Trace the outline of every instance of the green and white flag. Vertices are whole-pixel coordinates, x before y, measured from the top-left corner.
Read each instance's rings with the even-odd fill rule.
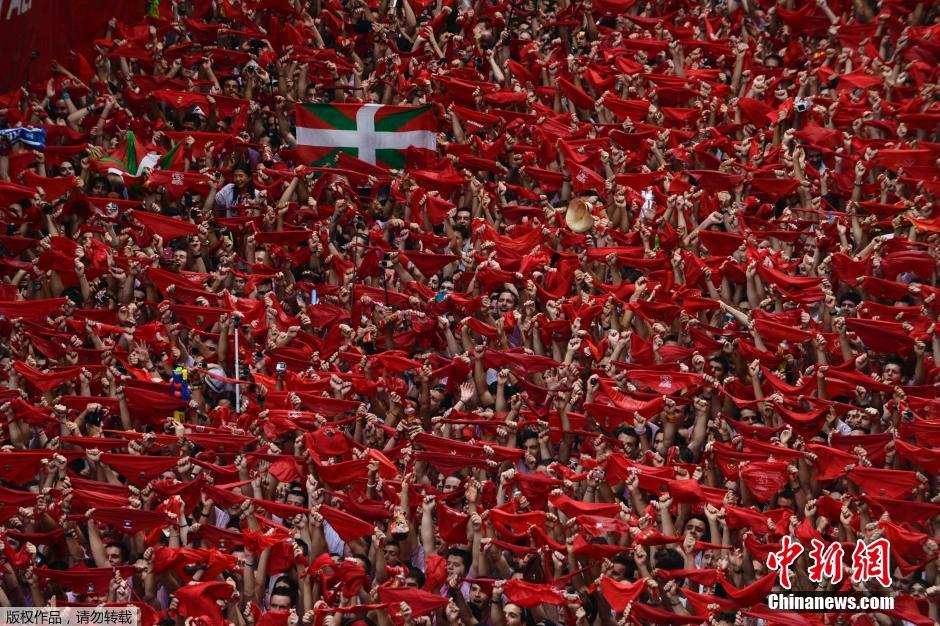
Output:
[[[339,152],[345,152],[366,162],[391,168],[401,168],[405,165],[407,149],[435,151],[438,124],[431,106],[402,106],[354,103],[324,104],[296,105],[296,136],[298,150],[308,164],[322,166],[331,164]]]

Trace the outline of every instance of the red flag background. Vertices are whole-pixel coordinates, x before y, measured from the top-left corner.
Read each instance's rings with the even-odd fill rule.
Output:
[[[82,53],[92,64],[96,55],[91,42],[103,36],[108,20],[112,17],[122,21],[137,20],[145,11],[144,0],[73,0],[69,2],[56,2],[52,0],[0,0],[0,91],[5,92],[21,86],[28,80],[36,80],[46,75],[46,70],[54,58],[65,66],[69,61],[69,51]],[[32,53],[39,54],[30,64]]]

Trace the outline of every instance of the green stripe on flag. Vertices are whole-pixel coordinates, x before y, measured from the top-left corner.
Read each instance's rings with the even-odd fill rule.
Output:
[[[358,157],[358,148],[337,148],[324,155],[324,156],[308,164],[315,167],[327,167],[334,166],[337,158],[340,152],[344,152],[354,157]]]
[[[181,146],[181,142],[176,142],[169,152],[168,152],[160,158],[155,169],[162,170],[167,170],[171,168],[176,154]]]
[[[382,117],[375,120],[375,130],[382,132],[392,132],[397,131],[410,122],[419,117],[426,114],[430,111],[430,106],[426,105],[418,107],[409,107],[405,109]]]
[[[126,137],[126,143],[125,164],[126,170],[129,174],[136,175],[138,174],[138,157],[136,149],[136,139],[133,131],[128,131]]]
[[[304,109],[330,126],[330,128],[337,130],[357,130],[356,120],[342,113],[336,106],[328,104],[304,104]],[[304,126],[299,123],[298,126]]]
[[[104,157],[99,159],[94,159],[100,163],[111,163],[115,165],[119,170],[125,171],[125,163],[116,157]]]
[[[376,160],[384,164],[388,167],[394,169],[400,169],[404,168],[406,161],[405,151],[393,149],[376,149]]]

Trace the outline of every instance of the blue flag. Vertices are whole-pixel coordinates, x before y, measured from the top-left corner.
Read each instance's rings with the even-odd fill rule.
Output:
[[[28,127],[30,128],[18,127],[16,128],[0,129],[0,136],[12,143],[20,142],[27,146],[37,149],[45,149],[46,130],[43,128]]]

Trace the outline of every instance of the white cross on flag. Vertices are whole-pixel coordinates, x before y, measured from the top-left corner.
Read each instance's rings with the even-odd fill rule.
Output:
[[[332,164],[339,152],[345,152],[366,162],[391,168],[402,168],[406,161],[406,150],[411,149],[434,151],[436,146],[436,133],[438,125],[431,106],[405,106],[351,103],[300,104],[296,107],[297,145],[310,165],[324,166]]]

